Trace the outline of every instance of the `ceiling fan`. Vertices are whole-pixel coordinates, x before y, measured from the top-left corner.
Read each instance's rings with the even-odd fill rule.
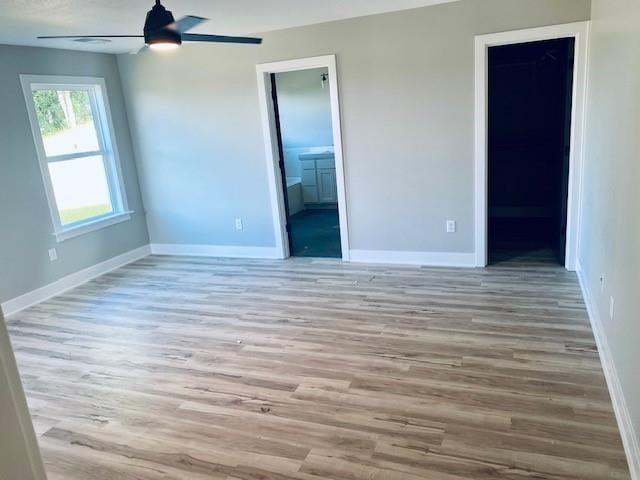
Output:
[[[195,34],[185,33],[209,19],[197,16],[187,16],[175,21],[173,14],[162,5],[160,0],[156,0],[155,6],[147,13],[143,35],[75,35],[53,36],[39,36],[38,39],[76,39],[78,42],[114,38],[144,38],[145,45],[141,50],[148,47],[155,50],[167,50],[179,47],[183,41],[194,42],[236,43],[245,44],[261,44],[262,38],[225,36],[217,35]]]

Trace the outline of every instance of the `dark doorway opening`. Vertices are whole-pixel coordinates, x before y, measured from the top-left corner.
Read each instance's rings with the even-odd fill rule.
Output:
[[[271,74],[272,93],[279,153],[279,164],[282,180],[289,251],[291,256],[342,258],[337,191],[337,183],[331,119],[331,109],[327,68],[314,69]]]
[[[564,266],[565,258],[573,82],[574,50],[574,38],[559,39],[493,47],[489,48],[488,99],[488,244],[489,264],[519,258],[558,262]]]

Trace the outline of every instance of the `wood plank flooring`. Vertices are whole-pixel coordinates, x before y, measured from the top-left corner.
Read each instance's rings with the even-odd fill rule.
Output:
[[[162,257],[151,256],[11,317],[9,327],[50,480],[207,480],[297,480],[630,479],[595,344],[575,275],[543,262],[509,263],[485,269],[456,269],[347,264],[331,260],[295,259],[284,261]]]

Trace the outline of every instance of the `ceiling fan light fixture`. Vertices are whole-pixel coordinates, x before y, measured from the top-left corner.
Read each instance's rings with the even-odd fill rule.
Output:
[[[161,4],[159,0],[156,0],[156,4],[147,14],[144,29],[145,42],[150,49],[157,50],[173,50],[180,46],[182,42],[180,34],[178,32],[165,28],[174,22],[174,17],[171,11],[167,10]]]
[[[149,48],[156,51],[166,51],[178,49],[180,45],[173,43],[155,43],[149,45]]]
[[[174,50],[180,47],[181,43],[180,41],[171,40],[163,39],[164,40],[151,41],[147,44],[150,49],[160,51],[165,51]]]

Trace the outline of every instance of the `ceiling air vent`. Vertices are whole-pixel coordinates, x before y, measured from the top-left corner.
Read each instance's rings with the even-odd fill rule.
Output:
[[[112,41],[108,39],[96,38],[77,38],[73,40],[74,42],[90,44],[104,44],[109,43]]]

